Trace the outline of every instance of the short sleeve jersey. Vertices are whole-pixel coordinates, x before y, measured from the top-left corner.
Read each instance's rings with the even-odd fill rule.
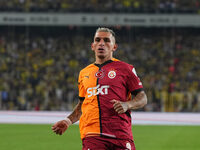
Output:
[[[106,62],[100,65],[96,64],[91,64],[85,68],[80,71],[79,78],[79,98],[83,101],[81,111],[82,109],[82,113],[79,124],[81,136],[82,139],[87,136],[91,136],[100,135],[109,136],[114,138],[127,139],[133,139],[132,134],[131,123],[131,119],[130,110],[122,114],[118,114],[114,109],[111,100],[115,99],[121,101],[129,101],[131,97],[131,93],[135,95],[140,91],[143,90],[142,84],[136,73],[135,68],[131,65],[113,58],[113,59]]]

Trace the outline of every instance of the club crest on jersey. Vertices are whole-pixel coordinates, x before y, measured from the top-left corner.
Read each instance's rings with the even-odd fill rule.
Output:
[[[114,70],[110,70],[112,71],[109,71],[108,76],[111,80],[112,79],[116,77],[116,72]]]
[[[99,70],[99,71],[95,73],[95,77],[99,78],[103,78],[105,75],[104,70]]]

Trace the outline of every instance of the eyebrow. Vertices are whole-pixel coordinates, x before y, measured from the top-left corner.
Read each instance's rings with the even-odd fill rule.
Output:
[[[103,39],[105,43],[106,42],[110,42],[112,40],[109,38],[105,37],[103,38],[99,37],[95,37],[95,41]]]

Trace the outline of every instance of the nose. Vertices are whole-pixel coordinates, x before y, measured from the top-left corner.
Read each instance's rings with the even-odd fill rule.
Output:
[[[99,41],[99,45],[102,46],[105,44],[104,39],[102,39]]]

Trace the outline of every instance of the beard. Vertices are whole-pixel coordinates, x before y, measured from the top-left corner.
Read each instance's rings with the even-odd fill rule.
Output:
[[[97,57],[100,59],[104,59],[106,57],[103,55],[98,55]]]

